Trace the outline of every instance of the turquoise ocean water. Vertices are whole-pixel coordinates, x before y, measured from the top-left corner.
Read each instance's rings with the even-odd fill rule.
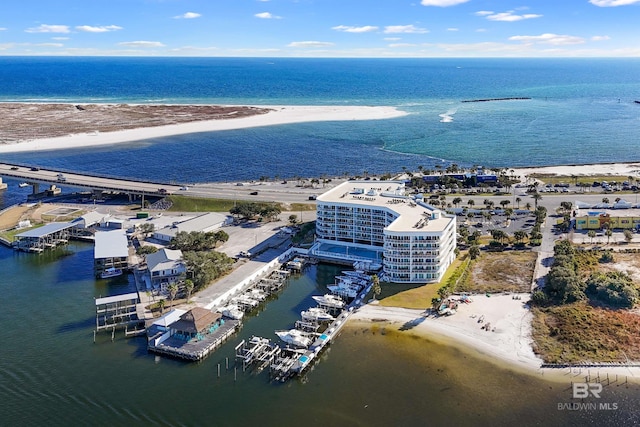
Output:
[[[640,101],[640,60],[449,59],[445,60],[74,58],[0,58],[0,101],[57,102],[113,102],[332,105],[393,105],[411,114],[399,119],[342,123],[313,123],[173,137],[83,150],[0,155],[0,160],[133,177],[194,182],[331,174],[396,171],[401,168],[445,164],[507,166],[638,160]],[[337,426],[508,425],[628,425],[638,421],[636,386],[608,386],[605,399],[620,404],[617,411],[558,411],[558,403],[571,402],[570,380],[561,385],[496,367],[473,354],[436,341],[417,340],[409,334],[374,333],[347,328],[304,379],[283,385],[268,384],[265,374],[243,373],[234,381],[231,369],[217,378],[217,364],[232,356],[237,340],[256,334],[273,337],[272,330],[288,327],[310,303],[310,295],[322,293],[338,269],[322,264],[294,279],[279,299],[247,321],[240,335],[200,364],[188,364],[147,354],[144,340],[100,335],[93,344],[94,297],[125,292],[132,286],[129,280],[95,281],[92,272],[92,246],[76,243],[63,250],[36,257],[0,247],[0,425],[206,425],[210,426],[281,425]],[[27,192],[9,179],[10,188],[0,193],[0,208],[25,200]],[[527,96],[531,100],[471,103],[462,100]]]

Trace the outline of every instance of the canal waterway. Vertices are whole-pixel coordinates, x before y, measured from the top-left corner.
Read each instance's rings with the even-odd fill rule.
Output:
[[[2,348],[0,363],[0,416],[4,425],[232,425],[329,425],[333,426],[444,425],[504,425],[527,424],[564,425],[575,422],[597,425],[614,420],[629,421],[639,389],[632,385],[606,388],[606,398],[621,405],[618,411],[558,411],[557,403],[572,402],[569,384],[560,384],[499,367],[449,343],[415,338],[410,331],[401,333],[353,326],[345,329],[305,377],[282,384],[269,383],[267,373],[234,371],[234,345],[254,334],[275,339],[274,330],[290,327],[302,310],[314,304],[311,295],[323,294],[339,268],[328,265],[311,266],[301,275],[292,278],[288,286],[262,310],[247,319],[241,332],[201,363],[189,363],[148,354],[144,338],[124,338],[120,332],[112,343],[110,333],[100,333],[93,344],[94,297],[126,292],[134,288],[129,279],[95,280],[92,269],[92,245],[74,242],[66,248],[40,255],[24,254],[0,247],[0,293],[3,303],[0,312],[0,341]],[[218,363],[221,367],[221,377],[217,376]]]

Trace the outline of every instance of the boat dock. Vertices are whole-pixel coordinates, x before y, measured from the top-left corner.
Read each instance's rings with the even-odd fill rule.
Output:
[[[317,319],[313,320],[304,319],[296,321],[295,329],[306,336],[313,339],[312,343],[306,348],[298,348],[287,345],[283,347],[267,338],[253,336],[249,342],[242,341],[236,348],[236,360],[242,360],[243,371],[254,365],[263,370],[268,364],[271,380],[283,382],[297,375],[301,375],[317,360],[318,356],[339,333],[346,323],[351,314],[362,305],[364,299],[371,289],[372,282],[361,287],[356,298],[343,308],[337,308],[333,305],[318,302],[318,306],[336,315],[321,334],[318,330],[327,323]]]
[[[148,350],[155,353],[169,356],[192,361],[198,361],[203,359],[211,352],[219,347],[241,327],[241,321],[232,319],[225,319],[224,323],[213,332],[206,334],[199,338],[187,340],[175,333],[160,343],[155,344],[153,340],[149,340]]]
[[[138,335],[145,330],[136,328],[145,321],[138,316],[138,307],[139,297],[137,292],[131,293],[95,299],[96,315],[96,328],[94,331],[94,342],[95,340],[95,333],[104,330],[112,330],[112,339],[116,329],[125,328],[125,336]],[[128,326],[135,326],[134,331],[128,331]]]

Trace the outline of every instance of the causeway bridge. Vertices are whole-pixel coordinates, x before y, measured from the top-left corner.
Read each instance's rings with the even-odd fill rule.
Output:
[[[54,185],[59,186],[67,186],[87,189],[97,193],[105,191],[125,193],[131,196],[164,196],[178,192],[183,187],[180,185],[110,177],[99,176],[76,172],[70,172],[24,165],[0,163],[0,177],[14,178],[22,181],[33,187],[33,194],[39,194],[41,184],[48,186]]]

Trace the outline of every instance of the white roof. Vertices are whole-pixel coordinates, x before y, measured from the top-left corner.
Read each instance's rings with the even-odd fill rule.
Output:
[[[342,204],[362,208],[373,207],[395,213],[396,217],[385,229],[389,231],[425,233],[440,232],[455,218],[436,208],[427,204],[424,200],[416,200],[404,195],[404,183],[400,181],[346,181],[316,198],[319,206],[323,203]]]
[[[100,213],[96,211],[91,211],[74,220],[74,223],[81,221],[84,221],[85,227],[88,227],[92,225],[100,223],[104,218],[106,215]]]
[[[181,316],[187,312],[186,310],[178,309],[174,309],[162,316],[152,323],[154,325],[166,327],[180,319]]]
[[[95,233],[95,240],[94,259],[109,258],[127,257],[129,252],[128,249],[128,241],[124,230],[114,230],[112,231],[100,231]]]
[[[15,237],[20,238],[40,238],[45,236],[51,234],[73,227],[73,223],[67,222],[62,223],[58,222],[53,222],[37,228],[16,235]]]
[[[225,222],[227,218],[227,216],[223,214],[213,212],[211,213],[206,213],[202,215],[192,218],[176,224],[178,231],[192,232],[193,231],[203,231],[210,228],[221,224]]]
[[[167,270],[172,268],[177,264],[181,264],[183,255],[181,250],[173,250],[164,248],[154,253],[146,255],[146,260],[149,271],[154,271]]]
[[[134,300],[138,300],[138,294],[134,292],[135,293],[130,293],[112,296],[108,297],[98,298],[95,299],[95,306],[100,305],[118,302],[125,301]]]

